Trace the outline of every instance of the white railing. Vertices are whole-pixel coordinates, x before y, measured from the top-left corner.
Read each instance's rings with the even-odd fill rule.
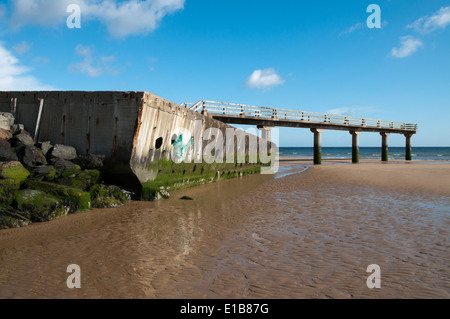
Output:
[[[241,104],[210,101],[202,100],[196,103],[182,103],[181,105],[194,111],[211,113],[219,115],[233,115],[237,116],[276,120],[290,120],[315,123],[322,123],[340,125],[368,127],[380,128],[397,129],[411,131],[417,131],[417,124],[362,118],[313,112],[308,112],[292,110],[264,107],[253,106]]]

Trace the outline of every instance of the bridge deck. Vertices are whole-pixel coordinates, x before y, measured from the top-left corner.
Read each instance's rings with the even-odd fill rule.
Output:
[[[194,104],[182,103],[182,105],[198,112],[202,112],[207,115],[226,123],[235,124],[266,126],[272,127],[275,126],[339,130],[369,132],[379,132],[405,134],[413,134],[417,133],[417,124],[370,119],[321,113],[299,111],[246,105],[240,104],[209,101],[202,100]]]

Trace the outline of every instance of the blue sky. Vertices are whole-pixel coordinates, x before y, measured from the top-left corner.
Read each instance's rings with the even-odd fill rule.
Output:
[[[436,0],[333,1],[197,0],[130,0],[124,1],[102,0],[0,0],[0,90],[145,90],[175,102],[195,102],[202,99],[308,111],[332,113],[419,124],[419,133],[413,139],[414,146],[450,146],[450,1]],[[312,146],[312,133],[305,129],[284,129],[280,130],[280,146]],[[351,136],[346,132],[326,131],[323,135],[323,146],[351,146]],[[81,9],[81,28],[68,28],[66,7],[70,4],[78,4]],[[381,28],[369,28],[366,22],[371,13],[366,12],[369,4],[377,4],[381,11]],[[376,133],[363,133],[360,138],[361,146],[379,146],[382,138]],[[390,135],[390,146],[404,146],[404,136]]]

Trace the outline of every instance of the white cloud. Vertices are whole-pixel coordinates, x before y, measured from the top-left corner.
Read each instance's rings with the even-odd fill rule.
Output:
[[[106,74],[112,75],[116,75],[120,72],[114,68],[110,65],[117,59],[113,56],[102,56],[98,58],[95,58],[93,50],[91,47],[86,46],[79,44],[75,49],[75,53],[84,59],[80,62],[69,66],[69,72],[86,74],[92,77],[97,77]]]
[[[39,82],[36,78],[29,74],[30,70],[29,68],[20,65],[18,60],[9,50],[5,49],[2,43],[0,43],[0,90],[9,91],[18,90],[16,91],[35,90],[53,90],[54,88],[48,85],[45,85]]]
[[[408,28],[414,28],[417,32],[427,33],[432,32],[438,29],[445,29],[450,23],[450,6],[446,7],[442,7],[441,9],[431,16],[422,17],[417,20],[411,24],[406,27]]]
[[[255,70],[249,78],[245,82],[246,87],[264,89],[270,89],[275,86],[282,84],[285,82],[276,72],[273,68],[270,68],[262,70]]]
[[[347,34],[350,34],[359,29],[363,28],[365,24],[363,23],[356,23],[356,24],[349,27],[345,30],[340,33],[339,36],[340,37]]]
[[[106,25],[111,36],[121,38],[129,35],[148,34],[157,28],[161,20],[167,15],[175,12],[184,8],[185,0],[129,0],[125,1],[109,0],[16,0],[13,6],[10,24],[13,28],[20,28],[26,25],[33,25],[52,26],[65,24],[68,16],[66,9],[69,4],[78,4],[81,9],[81,14],[82,28],[85,20],[97,20]]]
[[[13,47],[14,53],[15,51],[18,55],[22,55],[28,51],[32,48],[32,44],[29,43],[25,41],[22,41]]]
[[[401,46],[398,48],[393,48],[391,52],[391,56],[398,58],[404,58],[410,56],[420,48],[424,46],[422,42],[420,40],[416,39],[412,36],[403,36],[405,37],[401,37]]]

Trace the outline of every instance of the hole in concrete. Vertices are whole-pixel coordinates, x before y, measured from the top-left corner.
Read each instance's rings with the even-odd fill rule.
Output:
[[[173,144],[177,141],[178,137],[176,134],[173,134],[171,140],[171,144]]]
[[[155,144],[155,148],[156,150],[161,148],[163,142],[163,138],[162,137],[158,137],[160,138],[156,139]]]

